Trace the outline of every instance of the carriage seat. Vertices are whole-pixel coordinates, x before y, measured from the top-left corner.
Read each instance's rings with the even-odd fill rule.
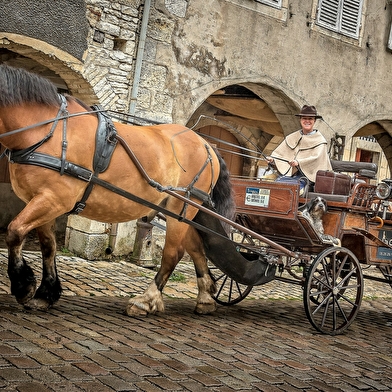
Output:
[[[329,194],[313,192],[308,192],[307,197],[307,199],[311,200],[317,197],[321,197],[327,201],[346,203],[347,203],[349,196],[347,195]]]
[[[357,174],[360,177],[364,177],[370,179],[375,179],[378,169],[378,165],[374,163],[364,162],[341,161],[337,160],[331,160],[332,170],[339,173],[344,172]]]
[[[314,188],[314,192],[309,192],[307,196],[311,199],[318,196],[322,197],[328,201],[347,202],[353,185],[359,182],[366,182],[358,178],[359,177],[369,179],[375,178],[378,168],[377,164],[373,163],[344,161],[331,160],[331,163],[333,171],[318,171]],[[353,177],[347,174],[343,174],[342,172],[349,173],[354,173]]]

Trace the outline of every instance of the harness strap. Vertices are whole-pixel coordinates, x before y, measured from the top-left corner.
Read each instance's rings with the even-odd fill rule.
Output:
[[[208,156],[206,161],[205,161],[203,165],[192,181],[187,187],[186,197],[190,197],[193,193],[194,196],[194,184],[198,181],[200,176],[210,162],[212,162],[212,157],[210,153],[209,147],[206,143],[205,147],[207,151]],[[180,215],[185,216],[188,204],[184,202],[184,205]],[[213,204],[211,198],[209,198],[208,202],[208,206]]]
[[[182,187],[174,188],[171,186],[165,187],[150,177],[148,173],[147,173],[135,154],[124,139],[119,135],[117,133],[116,137],[121,145],[125,150],[130,158],[149,185],[155,188],[161,192],[166,192],[170,190],[181,191],[185,193],[188,198],[192,196],[204,202],[204,203],[212,206],[213,204],[211,198],[209,194],[201,190],[193,187],[198,180],[201,174],[212,160],[208,145],[205,145],[208,155],[208,156],[202,167],[191,182],[187,187]],[[184,202],[184,206],[180,214],[185,216],[187,204]]]
[[[64,168],[66,155],[67,145],[67,138],[66,140],[67,132],[67,122],[68,118],[66,117],[63,121],[62,145],[61,162],[60,176],[64,174]],[[64,116],[68,114],[66,98],[62,95],[60,95],[60,98],[62,102],[59,113],[58,113],[57,117]]]
[[[97,111],[98,118],[99,122],[96,134],[96,150],[94,156],[93,163],[94,177],[97,177],[99,173],[105,172],[110,162],[112,155],[117,144],[117,137],[116,139],[117,132],[111,119],[104,113]],[[94,182],[89,181],[81,200],[76,203],[73,209],[70,213],[80,214],[86,206],[86,203],[94,187]],[[101,107],[97,105],[92,107],[97,110]]]
[[[16,159],[25,157],[34,152],[38,148],[42,145],[53,135],[54,131],[57,126],[60,119],[66,119],[62,117],[62,113],[67,113],[67,103],[65,97],[61,95],[59,95],[61,102],[60,108],[57,115],[55,120],[50,122],[53,122],[52,126],[49,132],[42,140],[31,146],[27,148],[15,151],[13,151],[6,149],[3,154],[7,156],[10,163],[12,163]],[[34,126],[38,126],[37,124]],[[8,134],[3,135],[9,135]],[[66,149],[66,144],[65,147]]]
[[[115,193],[148,207],[153,205],[152,209],[159,211],[162,211],[156,208],[157,206],[147,201],[107,182],[98,178],[98,176],[92,171],[79,165],[66,161],[64,162],[64,173],[89,183],[82,200],[78,202],[75,206],[69,213],[70,214],[74,213],[77,214],[83,211],[86,201],[92,189],[95,184],[99,185],[114,192]],[[27,156],[18,156],[11,162],[16,163],[33,165],[49,169],[60,172],[62,165],[61,159],[42,153],[34,152]],[[193,188],[191,195],[204,203],[211,205],[211,200],[209,195],[205,192],[199,189]],[[176,196],[173,192],[186,192],[187,188],[177,187],[179,188],[169,187],[164,187],[160,185],[157,190]],[[158,184],[155,180],[154,184]]]

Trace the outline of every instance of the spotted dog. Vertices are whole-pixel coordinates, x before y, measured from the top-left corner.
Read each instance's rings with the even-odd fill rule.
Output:
[[[306,203],[302,210],[302,215],[309,219],[317,233],[321,236],[324,235],[324,229],[322,219],[323,215],[327,212],[327,204],[326,200],[318,196]]]
[[[340,246],[340,241],[339,239],[324,233],[323,219],[322,221],[323,216],[327,211],[327,203],[325,199],[319,196],[313,199],[304,205],[301,209],[302,216],[306,217],[311,223],[315,230],[323,240],[325,242],[333,244],[335,246]]]

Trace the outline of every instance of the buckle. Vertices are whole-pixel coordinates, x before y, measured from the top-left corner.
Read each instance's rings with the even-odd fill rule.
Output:
[[[76,214],[78,214],[82,212],[86,206],[86,203],[81,201],[76,203],[74,208],[71,212],[71,213]]]

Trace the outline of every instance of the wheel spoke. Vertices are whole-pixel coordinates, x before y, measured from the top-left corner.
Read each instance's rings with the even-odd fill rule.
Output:
[[[211,267],[210,270],[212,278],[215,283],[217,287],[217,293],[213,297],[218,304],[225,305],[233,305],[241,301],[251,292],[252,286],[243,285],[234,280],[227,275],[221,271],[216,267]]]
[[[228,302],[230,302],[232,297],[233,284],[233,280],[231,279],[229,284],[228,297]]]
[[[223,275],[223,281],[219,290],[218,293],[219,294],[221,293],[227,281],[228,277],[227,275]]]
[[[363,292],[363,278],[361,269],[358,261],[354,254],[346,248],[338,247],[332,247],[326,249],[317,256],[310,267],[306,278],[304,290],[304,304],[307,317],[314,328],[320,332],[334,335],[343,332],[351,324],[359,310]]]
[[[348,322],[348,319],[345,312],[342,308],[337,300],[335,301],[337,306],[338,307],[341,314],[345,321],[346,322]],[[335,314],[335,311],[334,312]]]

